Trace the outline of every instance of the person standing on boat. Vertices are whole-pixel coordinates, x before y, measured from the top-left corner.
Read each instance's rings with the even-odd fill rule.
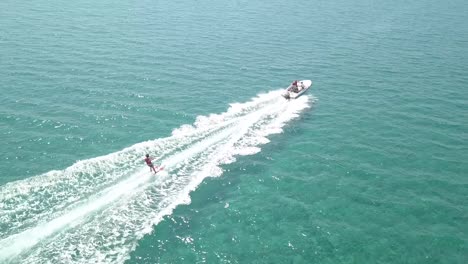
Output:
[[[146,163],[149,168],[150,166],[150,171],[152,171],[156,174],[158,171],[157,172],[156,170],[154,164],[153,166],[152,159],[153,158],[150,158],[149,154],[146,154],[146,158],[144,160]],[[158,169],[159,171],[159,169],[156,165],[156,169],[157,167]]]
[[[291,90],[296,93],[299,91],[298,88],[298,84],[297,86],[298,81],[296,80],[292,83]]]

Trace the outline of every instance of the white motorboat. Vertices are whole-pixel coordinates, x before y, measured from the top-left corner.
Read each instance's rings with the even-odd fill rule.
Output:
[[[295,99],[297,98],[307,91],[312,85],[312,81],[310,80],[303,80],[301,81],[293,82],[285,91],[282,95],[287,99]]]

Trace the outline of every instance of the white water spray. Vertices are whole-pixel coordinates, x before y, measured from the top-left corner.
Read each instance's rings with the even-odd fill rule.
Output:
[[[253,154],[260,151],[259,146],[268,142],[267,135],[280,132],[286,122],[298,116],[299,112],[308,106],[309,99],[305,96],[291,102],[287,102],[279,96],[280,90],[261,95],[249,102],[241,104],[232,104],[228,111],[222,114],[199,117],[193,125],[184,125],[174,131],[171,137],[140,143],[118,152],[101,157],[82,161],[62,171],[54,171],[0,187],[0,222],[8,228],[0,234],[0,262],[27,263],[50,261],[58,263],[123,263],[141,237],[152,230],[152,226],[160,222],[164,215],[170,214],[177,205],[190,202],[190,193],[207,177],[220,175],[222,171],[219,166],[236,160],[234,155],[242,155]],[[147,152],[153,153],[166,166],[167,176],[161,175],[154,177],[149,174],[147,168],[141,168],[141,157]],[[100,238],[106,240],[97,243]]]

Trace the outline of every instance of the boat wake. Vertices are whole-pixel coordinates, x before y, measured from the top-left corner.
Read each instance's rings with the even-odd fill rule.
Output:
[[[190,193],[207,177],[219,176],[223,172],[219,165],[235,162],[235,155],[251,155],[260,151],[259,146],[270,141],[265,136],[282,132],[282,127],[289,121],[297,117],[300,112],[309,106],[312,97],[303,96],[292,102],[288,102],[280,96],[281,91],[274,91],[256,97],[246,103],[231,104],[230,108],[224,113],[198,117],[194,125],[184,125],[173,131],[172,136],[140,143],[108,155],[81,161],[63,170],[50,172],[23,180],[9,183],[0,187],[0,263],[123,263],[136,246],[138,240],[153,230],[154,225],[158,224],[165,215],[170,215],[176,206],[190,203]],[[165,165],[165,170],[154,176],[142,162],[142,158],[147,152],[156,158],[155,163]]]

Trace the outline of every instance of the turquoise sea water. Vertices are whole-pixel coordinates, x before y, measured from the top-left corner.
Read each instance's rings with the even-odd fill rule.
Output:
[[[106,1],[5,1],[0,4],[0,263],[468,263],[468,18],[468,4],[461,0],[445,1],[283,1]],[[286,102],[277,93],[295,79],[313,79],[313,89],[296,101]],[[141,158],[148,152],[167,167],[158,177],[152,177]]]

